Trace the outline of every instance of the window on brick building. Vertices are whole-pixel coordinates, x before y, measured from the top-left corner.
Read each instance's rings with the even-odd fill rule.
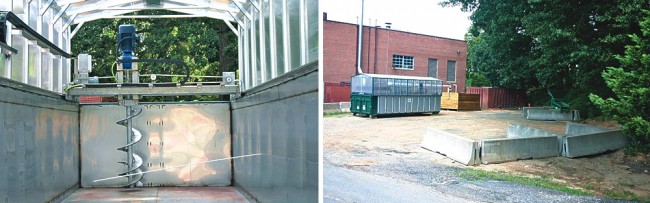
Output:
[[[456,80],[456,61],[448,60],[447,63],[447,82],[455,82]]]
[[[413,70],[414,68],[414,58],[413,56],[393,55],[393,67],[394,69],[398,69]]]

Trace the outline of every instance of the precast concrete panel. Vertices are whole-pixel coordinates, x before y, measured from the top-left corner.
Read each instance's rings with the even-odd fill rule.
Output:
[[[141,181],[144,186],[227,186],[231,185],[231,161],[227,160],[200,164],[192,164],[206,161],[231,157],[230,115],[228,103],[198,103],[190,104],[168,103],[143,104],[133,107],[137,110],[142,109],[142,113],[133,118],[133,127],[141,132],[143,136],[140,142],[134,145],[134,153],[142,157],[144,162],[141,168],[144,172],[154,170],[163,170],[145,174]],[[126,160],[126,153],[116,149],[126,144],[126,127],[116,124],[116,121],[123,119],[126,113],[124,107],[113,105],[83,105],[81,109],[81,150],[82,154],[81,165],[81,187],[116,187],[126,183],[127,178],[120,178],[98,182],[94,180],[112,177],[127,170],[125,166],[119,163]]]

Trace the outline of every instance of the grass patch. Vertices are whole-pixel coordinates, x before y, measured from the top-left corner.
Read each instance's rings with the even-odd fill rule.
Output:
[[[511,174],[504,172],[499,171],[495,172],[469,168],[459,173],[459,177],[470,181],[489,180],[496,180],[513,182],[522,184],[532,186],[555,190],[575,195],[592,195],[592,193],[577,189],[570,188],[568,184],[557,182],[552,180],[548,177],[532,177],[520,175]]]
[[[649,200],[647,199],[643,200],[641,199],[633,193],[623,189],[604,189],[603,192],[604,195],[608,197],[619,199],[626,199],[639,201],[643,201],[647,202]]]
[[[350,116],[353,114],[349,112],[330,112],[328,113],[323,113],[323,117],[343,117]]]

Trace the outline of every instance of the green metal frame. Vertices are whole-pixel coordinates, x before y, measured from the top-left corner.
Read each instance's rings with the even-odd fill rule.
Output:
[[[569,104],[562,99],[554,97],[550,90],[547,90],[547,94],[551,97],[551,107],[562,112],[568,111],[571,107]]]

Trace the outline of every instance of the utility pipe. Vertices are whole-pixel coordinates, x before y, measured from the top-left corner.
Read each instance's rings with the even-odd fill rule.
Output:
[[[358,31],[359,29],[358,40],[358,47],[357,66],[357,74],[361,74],[363,73],[361,68],[362,56],[362,37],[363,29],[364,9],[364,0],[362,0],[361,11],[361,17],[359,21],[359,26]]]

